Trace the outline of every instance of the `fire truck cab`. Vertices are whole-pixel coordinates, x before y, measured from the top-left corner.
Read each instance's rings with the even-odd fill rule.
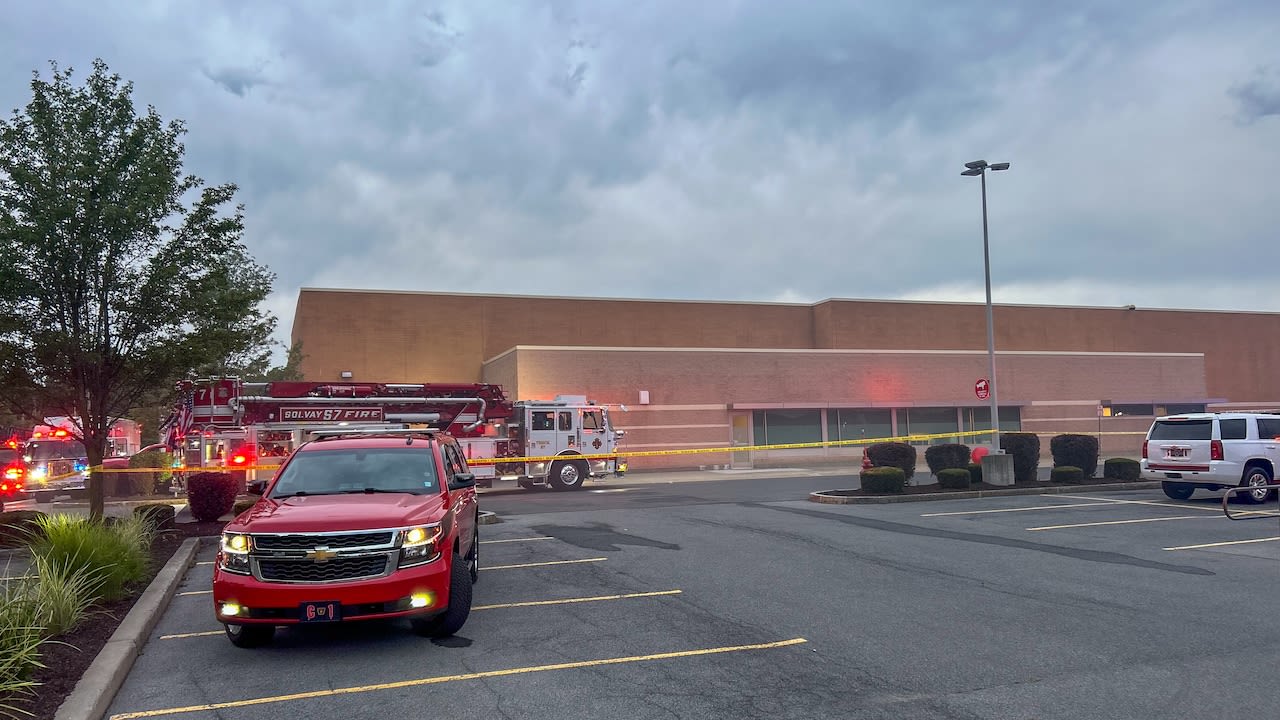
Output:
[[[314,431],[348,428],[391,429],[429,428],[446,431],[457,440],[480,487],[493,487],[496,480],[516,481],[522,488],[549,487],[559,490],[580,489],[588,478],[624,474],[626,461],[618,455],[618,445],[625,432],[614,427],[607,407],[594,404],[584,396],[557,396],[554,400],[509,402],[501,386],[490,384],[432,384],[281,381],[266,383],[247,383],[235,378],[207,378],[179,383],[179,401],[169,421],[171,447],[180,448],[186,471],[216,467],[231,470],[244,484],[269,477],[293,450],[314,437]]]

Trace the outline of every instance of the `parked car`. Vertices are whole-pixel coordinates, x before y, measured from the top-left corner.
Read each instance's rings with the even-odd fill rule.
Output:
[[[1249,502],[1262,503],[1276,492],[1262,487],[1273,484],[1280,455],[1280,415],[1253,413],[1200,413],[1157,417],[1149,429],[1142,448],[1141,471],[1144,479],[1162,481],[1163,492],[1172,499],[1183,500],[1190,498],[1196,489],[1219,490],[1235,487],[1254,487],[1259,489],[1239,494]]]
[[[214,568],[213,589],[214,613],[232,643],[240,647],[255,647],[272,641],[276,626],[406,617],[417,634],[443,638],[460,630],[470,613],[472,589],[478,570],[478,505],[474,479],[454,437],[428,430],[379,430],[324,437],[299,446],[270,481],[251,482],[249,491],[262,494],[257,503],[225,526]]]
[[[27,501],[29,497],[26,492],[25,486],[26,478],[26,468],[21,451],[17,448],[15,442],[14,446],[6,445],[0,446],[0,511],[4,510],[6,505]]]

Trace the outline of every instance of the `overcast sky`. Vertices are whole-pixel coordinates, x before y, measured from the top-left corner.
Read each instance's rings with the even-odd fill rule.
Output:
[[[187,169],[212,182],[236,182],[247,207],[247,245],[279,276],[271,305],[287,338],[299,286],[446,291],[809,302],[831,297],[983,300],[980,183],[959,174],[967,160],[1009,161],[1013,169],[988,178],[995,302],[1280,310],[1275,278],[1280,270],[1280,2],[1077,1],[658,1],[262,2],[251,0],[71,2],[10,0],[0,30],[0,108],[25,106],[33,69],[48,77],[48,60],[85,72],[95,56],[135,83],[135,102],[187,123]]]

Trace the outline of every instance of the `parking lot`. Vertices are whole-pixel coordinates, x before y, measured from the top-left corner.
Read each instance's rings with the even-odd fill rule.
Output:
[[[485,498],[505,521],[482,527],[481,574],[471,618],[456,638],[434,642],[411,635],[405,623],[373,623],[280,632],[272,647],[247,651],[230,646],[213,620],[209,590],[212,548],[203,550],[107,714],[113,718],[421,717],[498,718],[842,717],[859,718],[1179,718],[1280,716],[1273,669],[1280,664],[1280,624],[1273,608],[1280,577],[1280,527],[1275,504],[1237,508],[1260,513],[1233,523],[1212,496],[1174,503],[1156,491],[1019,497],[867,506],[814,504],[798,498],[808,479],[733,481],[616,488],[613,493],[574,493],[572,512],[548,511],[549,494]],[[748,500],[732,500],[733,483],[740,483]]]

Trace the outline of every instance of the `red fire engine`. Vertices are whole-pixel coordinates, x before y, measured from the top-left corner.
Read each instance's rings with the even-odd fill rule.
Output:
[[[555,400],[510,402],[499,384],[436,384],[285,381],[252,383],[233,378],[210,378],[181,382],[178,387],[179,402],[165,425],[171,448],[182,448],[182,462],[188,470],[201,467],[245,467],[245,480],[253,480],[257,470],[279,465],[292,450],[310,439],[310,431],[342,427],[401,428],[428,427],[445,430],[459,441],[481,487],[492,487],[496,479],[515,480],[522,487],[548,486],[563,490],[582,488],[586,478],[623,474],[627,465],[618,455],[618,441],[625,433],[613,427],[607,407],[592,403],[582,396],[559,396]],[[503,458],[523,458],[529,461],[500,462]]]

